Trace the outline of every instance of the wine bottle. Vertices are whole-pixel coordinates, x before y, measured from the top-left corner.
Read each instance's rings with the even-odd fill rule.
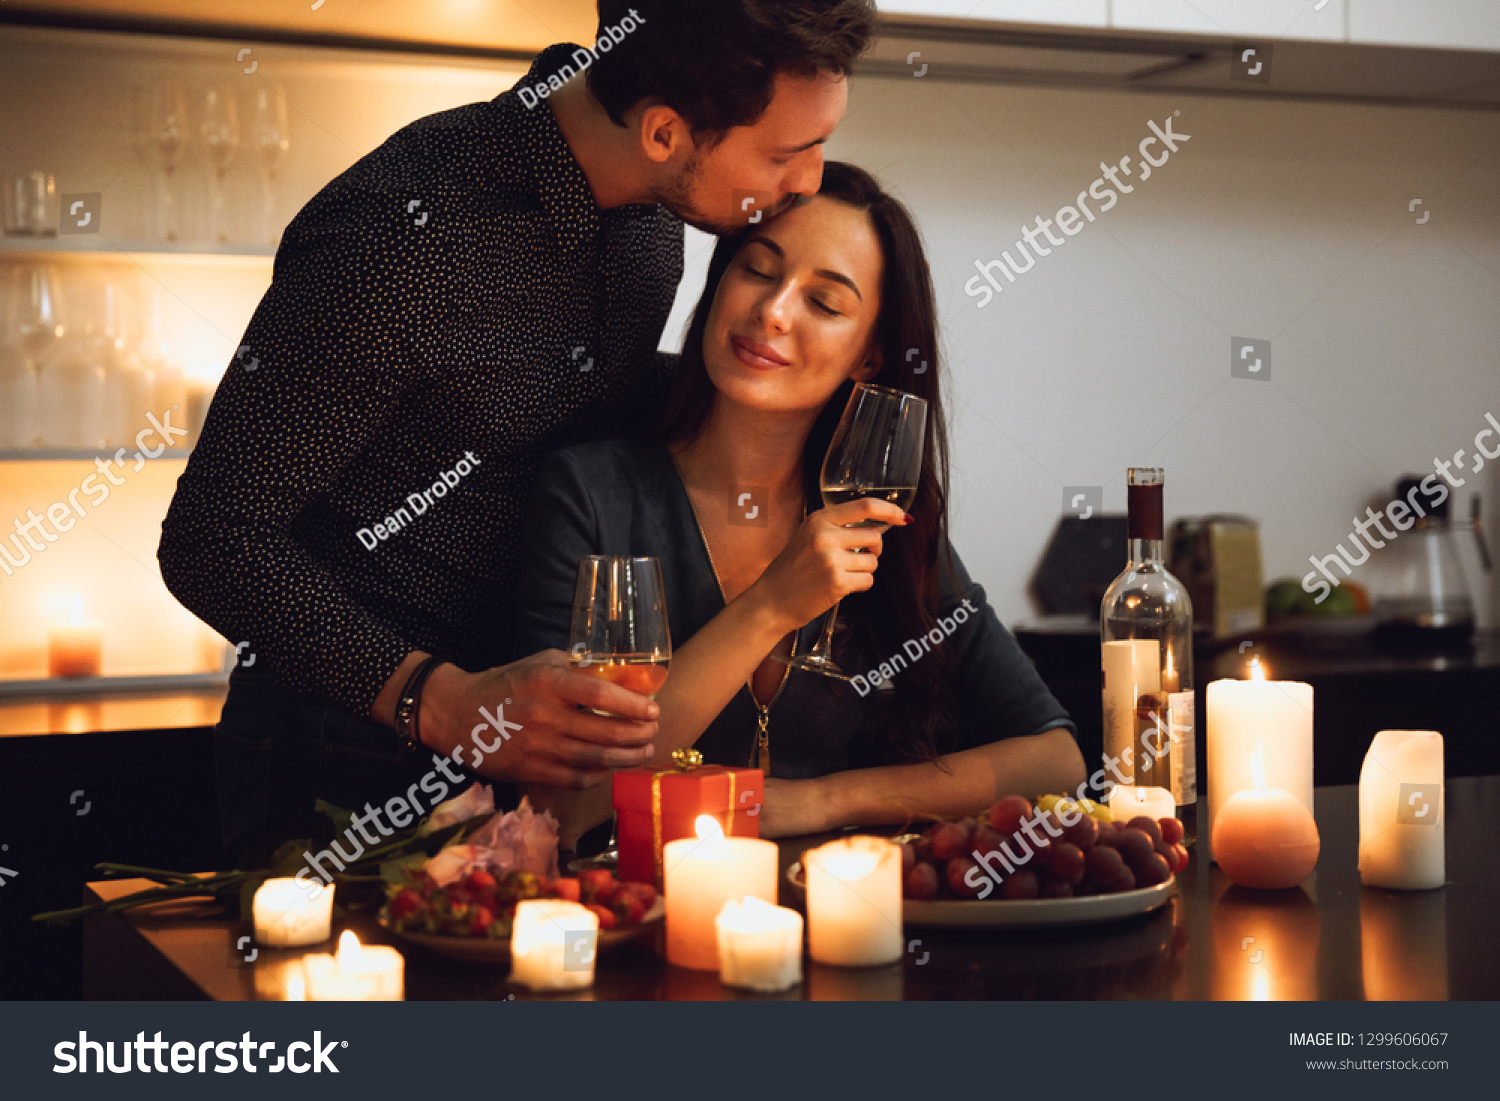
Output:
[[[1127,474],[1129,563],[1106,591],[1101,608],[1105,764],[1116,780],[1138,787],[1159,787],[1171,792],[1187,845],[1196,840],[1195,717],[1192,662],[1192,604],[1186,589],[1163,564],[1163,471],[1159,468],[1131,468]]]

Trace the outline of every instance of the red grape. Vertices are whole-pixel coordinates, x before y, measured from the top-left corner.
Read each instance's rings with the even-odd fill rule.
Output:
[[[1012,795],[1004,798],[990,807],[988,813],[990,827],[1003,836],[1016,833],[1020,828],[1021,822],[1030,815],[1032,809],[1029,800],[1022,796]]]
[[[1125,867],[1121,877],[1116,883],[1109,888],[1109,893],[1121,893],[1127,891],[1134,890],[1137,885],[1135,876],[1129,867]]]
[[[1044,874],[1039,877],[1039,885],[1038,898],[1064,898],[1073,897],[1075,892],[1072,884],[1066,880],[1049,874]]]
[[[1039,883],[1036,873],[1028,869],[1022,869],[1014,873],[1006,879],[1003,889],[1006,898],[1012,900],[1027,900],[1036,898],[1039,890]]]
[[[1156,820],[1142,815],[1131,818],[1127,824],[1127,828],[1136,829],[1146,834],[1150,839],[1153,845],[1162,841],[1162,833]]]
[[[1116,840],[1116,847],[1129,866],[1138,871],[1140,865],[1155,855],[1153,843],[1147,834],[1132,827],[1119,831]]]
[[[1099,828],[1095,844],[1112,847],[1116,847],[1120,831],[1114,823],[1098,823]]]
[[[997,833],[986,824],[980,824],[974,832],[970,842],[972,850],[982,853],[996,852],[1000,849],[1001,835]]]
[[[904,896],[913,899],[930,899],[936,897],[939,887],[939,879],[936,868],[928,862],[917,863],[905,878]]]
[[[1051,872],[1056,876],[1067,881],[1071,884],[1078,884],[1082,879],[1085,871],[1086,859],[1084,854],[1077,846],[1065,841],[1055,845],[1050,867]]]
[[[1173,855],[1172,870],[1174,874],[1185,870],[1190,862],[1190,857],[1185,847],[1181,843],[1171,845],[1171,850]]]
[[[961,824],[954,822],[944,822],[931,835],[933,857],[939,861],[948,861],[965,853],[968,849],[969,833]]]
[[[1159,820],[1159,824],[1163,841],[1170,845],[1175,845],[1182,841],[1184,834],[1183,824],[1179,819],[1175,818],[1163,818]]]
[[[1086,815],[1081,815],[1079,820],[1070,825],[1062,825],[1062,836],[1060,840],[1070,843],[1081,851],[1086,853],[1094,847],[1100,833],[1097,823],[1091,818]]]
[[[949,860],[945,867],[945,878],[948,886],[953,893],[962,898],[976,897],[980,889],[965,882],[965,876],[978,865],[972,858],[966,855],[960,855]]]
[[[1089,877],[1098,885],[1106,888],[1111,887],[1120,880],[1127,870],[1119,853],[1114,847],[1101,845],[1094,848],[1086,855],[1086,867]]]
[[[974,815],[968,815],[958,820],[958,824],[962,826],[968,833],[971,837],[978,825],[978,820]]]
[[[1153,886],[1166,881],[1172,873],[1166,861],[1160,854],[1153,852],[1150,857],[1134,868],[1137,883],[1143,887]]]

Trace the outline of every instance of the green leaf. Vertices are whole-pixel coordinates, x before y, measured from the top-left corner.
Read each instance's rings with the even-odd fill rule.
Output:
[[[318,798],[315,802],[315,811],[327,818],[333,823],[335,835],[345,833],[350,829],[354,811],[336,806]]]

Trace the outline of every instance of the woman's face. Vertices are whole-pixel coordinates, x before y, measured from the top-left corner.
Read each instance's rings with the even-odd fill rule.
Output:
[[[818,196],[793,207],[748,236],[718,286],[705,331],[703,353],[708,374],[719,391],[728,399],[759,410],[786,412],[821,409],[846,378],[863,381],[877,374],[880,364],[873,337],[879,311],[883,261],[879,241],[866,213],[836,200]]]

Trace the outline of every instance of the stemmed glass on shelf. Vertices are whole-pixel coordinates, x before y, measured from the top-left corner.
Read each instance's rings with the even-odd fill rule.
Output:
[[[203,116],[200,129],[201,138],[210,163],[208,238],[211,243],[220,245],[229,244],[232,235],[229,231],[225,186],[228,170],[238,151],[240,136],[235,93],[222,87],[208,89],[203,100]]]
[[[262,222],[258,234],[260,243],[274,245],[278,244],[279,230],[275,218],[274,186],[290,148],[287,100],[281,89],[275,85],[264,84],[256,88],[254,114],[249,141],[259,158],[263,199],[261,213]]]

